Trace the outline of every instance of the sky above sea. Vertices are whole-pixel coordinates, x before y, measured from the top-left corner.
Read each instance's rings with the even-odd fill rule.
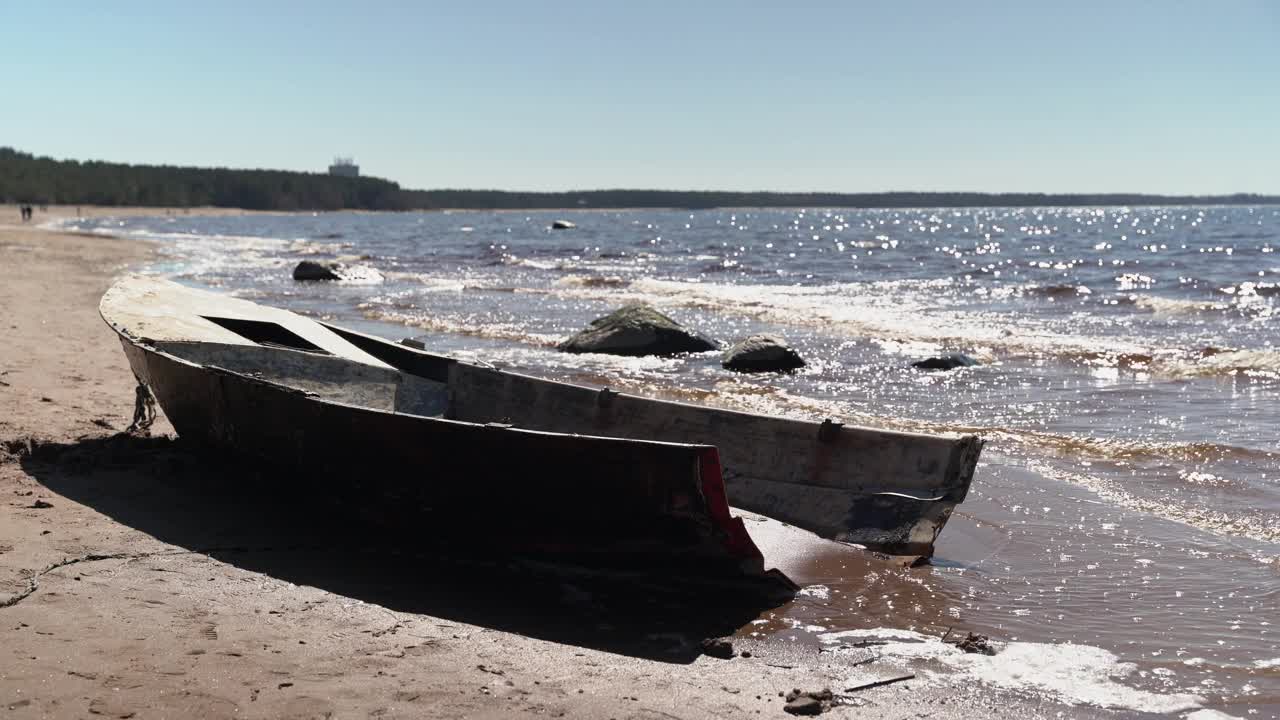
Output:
[[[839,2],[494,2],[337,3],[6,3],[0,62],[8,82],[6,111],[0,114],[0,144],[46,156],[127,162],[323,171],[335,155],[353,156],[366,174],[392,179],[409,188],[492,188],[522,190],[629,188],[862,192],[897,190],[1023,192],[1280,193],[1280,93],[1280,2],[879,3]]]

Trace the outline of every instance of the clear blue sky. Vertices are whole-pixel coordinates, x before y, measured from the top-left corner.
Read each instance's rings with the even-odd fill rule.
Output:
[[[7,100],[0,106],[0,144],[55,157],[157,163],[322,170],[335,154],[353,154],[364,171],[415,188],[585,189],[608,188],[871,191],[892,190],[1235,192],[1280,193],[1280,1],[1150,2],[724,2],[717,0],[366,2],[6,2],[1,5],[0,58]]]

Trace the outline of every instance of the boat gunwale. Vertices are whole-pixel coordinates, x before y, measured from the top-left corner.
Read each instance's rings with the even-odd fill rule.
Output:
[[[492,365],[466,361],[401,344],[381,337],[316,320],[317,323],[335,332],[353,334],[365,339],[438,360],[460,364],[513,376],[523,380],[554,384],[579,390],[598,393],[603,389],[634,400],[673,405],[685,408],[726,414],[740,417],[797,423],[817,429],[824,424],[819,421],[783,416],[774,416],[692,402],[651,397],[612,390],[606,386],[594,386],[547,378],[498,367]],[[842,431],[887,435],[918,440],[979,441],[985,446],[986,439],[980,434],[945,431],[937,433],[926,433],[888,429],[856,424],[841,424]]]

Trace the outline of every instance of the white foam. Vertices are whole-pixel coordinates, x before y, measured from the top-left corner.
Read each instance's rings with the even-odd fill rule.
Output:
[[[913,631],[890,628],[872,628],[870,629],[856,629],[823,634],[818,639],[825,643],[837,643],[849,638],[860,639],[887,640],[899,640],[917,642],[926,642],[938,639],[930,636]]]
[[[1220,303],[1168,298],[1148,295],[1132,295],[1131,299],[1136,307],[1153,313],[1157,315],[1179,315],[1213,311],[1222,311],[1228,309],[1231,305],[1224,303]]]
[[[825,600],[829,599],[830,593],[830,589],[824,585],[812,585],[801,589],[796,595],[806,597],[810,597],[821,600]]]
[[[1280,351],[1256,349],[1221,352],[1202,358],[1195,362],[1173,363],[1160,367],[1166,374],[1183,377],[1224,375],[1234,373],[1280,376]]]
[[[661,307],[692,307],[745,315],[769,322],[829,328],[851,335],[904,343],[921,343],[935,346],[994,347],[1034,354],[1046,353],[1134,355],[1152,352],[1148,342],[1090,335],[1070,335],[1023,318],[1017,328],[1006,322],[994,322],[990,314],[938,310],[938,291],[950,286],[951,280],[907,280],[834,284],[820,286],[731,284],[641,278],[624,288],[555,288],[559,294],[594,298],[606,293],[611,301],[644,302]]]
[[[346,265],[336,272],[340,277],[339,282],[343,284],[362,285],[380,284],[384,281],[384,277],[377,269],[362,265]]]
[[[1185,720],[1242,720],[1237,716],[1232,716],[1217,710],[1209,709],[1200,709],[1186,714],[1183,716]]]
[[[566,287],[623,287],[630,282],[617,275],[606,276],[602,275],[570,275],[556,280],[555,285]]]
[[[993,656],[968,655],[962,660],[968,674],[988,684],[1005,689],[1047,692],[1062,701],[1071,704],[1088,704],[1108,708],[1139,710],[1148,712],[1171,713],[1195,709],[1205,701],[1200,696],[1180,693],[1161,694],[1138,689],[1121,684],[1116,680],[1129,675],[1136,669],[1131,663],[1121,663],[1114,654],[1104,649],[1085,645],[1013,642]]]
[[[909,355],[922,355],[957,346],[988,361],[996,359],[995,351],[1029,355],[1060,355],[1084,357],[1107,367],[1132,362],[1171,377],[1207,376],[1239,373],[1269,377],[1280,376],[1280,352],[1269,350],[1228,351],[1206,357],[1188,356],[1185,347],[1160,346],[1151,338],[1061,332],[1060,327],[1025,317],[1014,319],[994,317],[989,313],[939,309],[937,294],[954,284],[949,280],[905,280],[834,284],[815,286],[714,283],[638,278],[629,283],[563,279],[544,292],[570,297],[605,298],[612,302],[642,302],[661,307],[688,307],[742,315],[771,323],[816,327],[874,340],[887,352]],[[1230,307],[1224,304],[1131,295],[1135,306],[1164,314],[1182,314]]]
[[[1065,704],[1162,713],[1185,712],[1199,708],[1204,701],[1201,696],[1184,693],[1159,693],[1133,688],[1119,681],[1135,672],[1134,664],[1121,662],[1117,656],[1103,648],[1069,643],[1057,644],[1014,642],[1003,645],[994,656],[966,653],[934,636],[898,629],[865,629],[823,634],[818,637],[823,643],[838,645],[849,639],[861,640],[857,647],[866,647],[869,640],[875,640],[874,649],[881,657],[904,659],[910,661],[933,660],[966,677],[999,689],[1046,694]]]

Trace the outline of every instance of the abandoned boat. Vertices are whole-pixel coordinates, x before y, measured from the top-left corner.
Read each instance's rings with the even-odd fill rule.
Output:
[[[149,389],[180,436],[347,482],[366,483],[399,498],[398,506],[435,518],[486,515],[489,529],[543,548],[581,548],[585,539],[598,552],[646,554],[678,549],[689,557],[714,558],[749,572],[762,572],[761,556],[730,504],[839,540],[898,555],[928,556],[953,507],[965,498],[983,442],[975,436],[932,436],[778,418],[648,398],[543,379],[460,360],[320,322],[287,311],[147,277],[127,277],[111,288],[101,300],[100,315],[118,334],[138,382]]]

